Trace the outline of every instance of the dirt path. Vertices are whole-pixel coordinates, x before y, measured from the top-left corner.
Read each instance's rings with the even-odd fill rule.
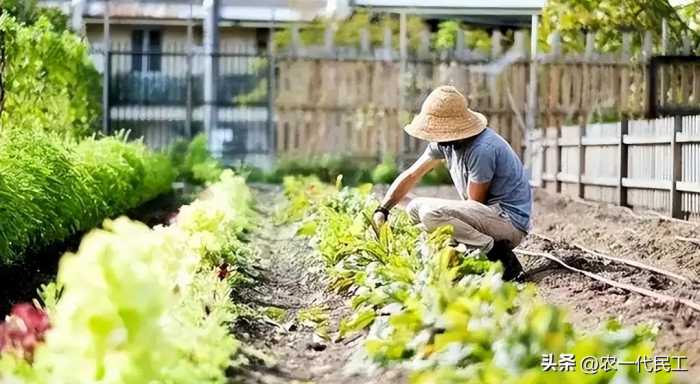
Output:
[[[281,200],[281,193],[278,187],[258,187],[256,191],[258,198],[258,208],[261,212],[260,227],[253,235],[253,245],[259,254],[264,277],[258,286],[241,293],[239,300],[259,310],[278,313],[278,318],[244,324],[235,331],[241,340],[273,360],[267,366],[261,362],[234,379],[235,382],[268,384],[287,383],[315,383],[334,384],[357,383],[399,383],[394,373],[384,372],[371,378],[348,375],[346,369],[354,352],[361,347],[361,338],[357,337],[339,342],[334,342],[340,320],[350,313],[345,298],[326,290],[327,283],[322,262],[310,247],[307,240],[295,237],[296,225],[274,225],[274,208]],[[321,329],[303,315],[320,308],[320,313],[327,316],[327,332],[322,331],[323,322],[319,322]],[[325,339],[318,334],[328,333],[329,338]]]
[[[694,225],[663,220],[657,216],[636,213],[620,207],[598,204],[586,204],[542,191],[536,191],[534,212],[534,231],[556,240],[552,243],[531,235],[520,245],[522,249],[552,253],[572,266],[593,272],[618,281],[672,295],[678,295],[700,303],[700,245],[678,240],[677,237],[700,238],[700,228]],[[520,256],[531,281],[537,284],[540,295],[548,302],[568,308],[571,320],[578,330],[595,330],[609,318],[616,318],[626,325],[652,322],[660,327],[655,351],[657,355],[687,356],[691,377],[700,374],[700,313],[683,306],[661,303],[653,299],[612,287],[561,267],[555,263],[542,258]],[[597,258],[589,259],[585,253],[571,246],[575,243],[609,255],[638,261],[682,275],[695,282],[681,283],[657,274],[616,263],[602,262]],[[419,196],[435,196],[457,198],[452,187],[421,187],[414,193]]]

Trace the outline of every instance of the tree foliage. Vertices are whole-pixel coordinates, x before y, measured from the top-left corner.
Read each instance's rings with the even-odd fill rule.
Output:
[[[300,37],[303,45],[321,45],[324,41],[326,27],[334,28],[334,41],[337,46],[359,46],[361,39],[361,30],[368,30],[370,43],[376,46],[381,46],[384,41],[384,29],[388,26],[392,35],[392,46],[397,47],[399,43],[399,20],[396,15],[382,14],[373,14],[364,10],[359,10],[350,17],[341,21],[326,19],[317,19],[299,29]],[[421,31],[428,30],[427,26],[421,18],[416,16],[407,16],[407,32],[409,49],[415,50],[419,48]],[[275,34],[275,46],[284,48],[291,44],[292,32],[291,26]]]
[[[690,27],[687,17],[682,17],[678,10],[669,4],[669,0],[549,0],[543,11],[539,38],[542,46],[548,47],[547,37],[554,31],[559,31],[564,49],[570,51],[582,51],[585,46],[585,33],[596,33],[595,40],[596,49],[602,52],[610,52],[618,50],[622,44],[622,37],[624,33],[632,33],[633,41],[633,48],[638,49],[642,44],[644,32],[651,31],[656,41],[660,41],[663,19],[668,20],[670,43],[677,46],[681,45],[684,34],[688,33],[697,38],[696,34]]]
[[[486,29],[473,27],[453,20],[448,20],[439,23],[437,31],[432,42],[433,47],[439,50],[453,49],[456,47],[457,37],[459,33],[464,33],[464,38],[465,48],[486,54],[490,52],[492,44],[490,34]],[[504,36],[504,43],[509,45],[513,37],[512,30],[509,30]]]
[[[0,0],[0,12],[12,16],[17,20],[22,23],[30,25],[35,23],[42,17],[47,18],[55,30],[61,32],[68,29],[68,17],[57,8],[47,7],[38,7],[38,0]]]

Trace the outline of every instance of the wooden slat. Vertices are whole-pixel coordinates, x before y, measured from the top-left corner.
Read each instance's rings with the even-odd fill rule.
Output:
[[[555,175],[547,173],[543,173],[541,177],[543,181],[556,181],[557,179]]]
[[[581,180],[583,184],[588,185],[601,186],[614,187],[618,187],[618,179],[613,177],[602,177],[582,176]]]
[[[582,140],[582,146],[617,146],[619,143],[619,138],[615,137],[584,137]]]
[[[671,136],[639,136],[625,135],[623,139],[623,143],[630,145],[637,145],[660,144],[670,144],[672,140]]]
[[[700,143],[700,135],[696,134],[690,134],[678,133],[676,138],[676,142],[679,143]]]
[[[622,178],[622,186],[629,188],[649,189],[660,190],[671,190],[672,181],[662,180],[652,180],[654,179],[647,180],[626,178]]]
[[[576,147],[580,144],[577,138],[560,138],[558,141],[558,146],[561,147]]]
[[[676,190],[682,192],[700,193],[700,183],[677,181],[676,184]]]
[[[560,172],[558,173],[557,174],[557,181],[568,183],[578,183],[578,175],[565,174]]]
[[[561,146],[560,139],[554,138],[544,138],[542,141],[542,146],[546,148],[548,147],[552,147]]]

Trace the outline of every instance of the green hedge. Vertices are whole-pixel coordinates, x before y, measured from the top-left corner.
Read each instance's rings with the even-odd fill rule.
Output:
[[[94,227],[104,219],[139,205],[168,190],[174,178],[174,172],[170,161],[163,155],[149,152],[142,143],[128,143],[119,137],[88,139],[78,143],[61,139],[56,135],[36,130],[11,130],[0,131],[0,264],[18,263],[24,250],[38,248],[63,239],[76,232]]]

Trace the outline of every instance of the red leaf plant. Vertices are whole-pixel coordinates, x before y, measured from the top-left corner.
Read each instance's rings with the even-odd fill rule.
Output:
[[[31,361],[35,347],[44,341],[44,336],[46,332],[50,327],[49,319],[46,313],[42,310],[29,303],[23,303],[14,305],[9,316],[7,316],[4,323],[0,324],[0,352],[13,351],[26,360]]]
[[[231,269],[228,263],[224,262],[219,266],[218,275],[219,279],[222,280],[227,279],[231,272]]]

